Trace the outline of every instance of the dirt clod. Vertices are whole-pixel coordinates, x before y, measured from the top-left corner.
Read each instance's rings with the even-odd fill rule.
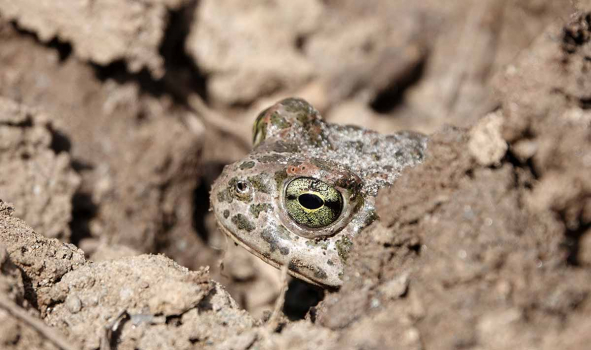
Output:
[[[49,237],[69,240],[70,236],[69,222],[72,218],[72,198],[80,183],[79,177],[70,166],[70,156],[64,152],[56,152],[52,147],[55,143],[56,136],[46,115],[40,112],[5,98],[0,98],[0,175],[0,199],[13,203],[16,210],[15,215],[25,220],[37,230]]]
[[[586,349],[591,341],[591,80],[591,1],[440,1],[268,0],[22,1],[0,0],[0,311],[0,349],[57,349],[60,344],[79,344],[84,349],[252,349]],[[262,109],[286,96],[302,96],[314,102],[327,120],[354,124],[384,132],[413,129],[430,133],[427,155],[421,165],[405,170],[391,188],[381,190],[375,204],[380,218],[352,241],[340,290],[321,291],[303,283],[283,281],[277,271],[239,247],[230,247],[208,210],[210,186],[225,165],[245,156],[253,120]],[[287,282],[290,291],[276,302]]]

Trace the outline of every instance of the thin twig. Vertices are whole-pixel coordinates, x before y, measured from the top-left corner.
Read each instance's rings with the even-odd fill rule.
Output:
[[[215,129],[232,136],[239,142],[240,146],[247,150],[251,149],[251,144],[250,133],[245,133],[243,129],[237,126],[235,122],[229,120],[208,107],[201,97],[196,92],[188,92],[192,90],[188,87],[178,83],[173,77],[164,78],[164,82],[166,86],[174,96],[180,97],[187,102],[189,108],[198,114],[204,124],[207,124]]]
[[[285,295],[288,289],[288,285],[287,281],[288,275],[288,265],[283,265],[281,269],[281,286],[280,293],[275,303],[274,309],[272,314],[267,324],[267,325],[270,330],[274,330],[278,327],[280,315],[281,315],[285,300]]]
[[[82,348],[72,340],[66,338],[58,331],[48,326],[42,321],[31,316],[27,312],[12,301],[4,296],[0,296],[0,306],[6,310],[16,318],[29,325],[59,348],[65,350],[77,350]]]
[[[220,275],[226,278],[231,279],[231,276],[226,273],[224,261],[226,257],[226,253],[228,252],[229,248],[229,240],[227,235],[226,234],[222,234],[224,238],[225,242],[225,247],[220,250],[222,250],[222,254],[218,261],[218,267],[220,270]]]
[[[113,335],[119,326],[121,321],[129,317],[127,310],[122,310],[111,322],[104,327],[100,342],[100,350],[112,350]]]
[[[210,125],[222,132],[233,136],[240,144],[240,146],[247,150],[251,149],[251,144],[250,133],[245,133],[242,127],[237,127],[237,123],[226,118],[208,107],[198,94],[191,94],[187,100],[189,105],[194,111],[198,113],[205,123]]]

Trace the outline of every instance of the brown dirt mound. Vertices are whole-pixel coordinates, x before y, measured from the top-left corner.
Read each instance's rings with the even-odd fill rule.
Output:
[[[116,2],[105,0],[44,3],[0,1],[0,200],[0,280],[0,348],[235,349],[461,349],[585,349],[591,340],[591,176],[591,79],[588,74],[591,52],[591,4],[587,1],[455,1],[453,5],[436,1],[307,1],[295,4],[289,0],[241,2],[231,0]],[[394,186],[378,194],[379,221],[354,241],[342,289],[326,293],[292,280],[282,313],[269,313],[282,286],[279,273],[238,248],[228,247],[208,210],[208,189],[224,165],[245,155],[252,121],[261,107],[289,94],[307,97],[331,121],[356,123],[385,132],[407,128],[433,132],[424,164],[407,170]]]

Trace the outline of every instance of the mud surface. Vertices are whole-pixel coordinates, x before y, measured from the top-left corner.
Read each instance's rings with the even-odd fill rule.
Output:
[[[584,1],[419,1],[232,1],[18,1],[0,0],[0,325],[0,349],[165,349],[350,349],[586,349],[591,340],[591,136],[591,3]],[[359,124],[385,133],[410,128],[431,134],[428,156],[422,165],[406,171],[392,188],[379,192],[378,203],[379,220],[354,242],[341,290],[323,291],[291,279],[282,312],[271,312],[282,285],[280,273],[224,239],[209,211],[209,187],[224,166],[248,153],[251,123],[263,107],[287,95],[308,98],[329,121]]]

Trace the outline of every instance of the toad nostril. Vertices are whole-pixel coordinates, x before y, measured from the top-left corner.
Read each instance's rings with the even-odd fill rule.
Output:
[[[244,181],[238,181],[235,186],[238,193],[244,193],[248,191],[248,184]]]

